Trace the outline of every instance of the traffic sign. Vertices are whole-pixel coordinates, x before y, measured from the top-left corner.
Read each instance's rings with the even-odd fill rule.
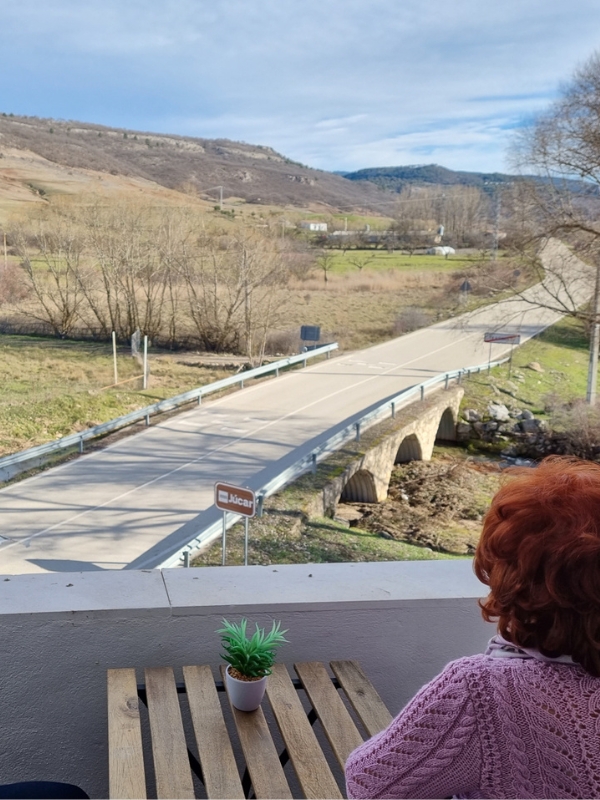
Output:
[[[489,343],[498,343],[516,345],[520,345],[521,336],[518,334],[507,334],[492,332],[486,332],[484,335],[484,342]]]
[[[215,483],[215,504],[221,511],[236,513],[248,517],[252,517],[255,515],[256,505],[255,493],[249,489],[235,486],[220,482]]]

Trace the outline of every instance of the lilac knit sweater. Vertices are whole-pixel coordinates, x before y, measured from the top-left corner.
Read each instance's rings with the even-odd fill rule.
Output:
[[[346,765],[348,798],[445,798],[456,796],[469,798],[600,798],[600,678],[591,677],[581,667],[514,658],[494,658],[478,654],[452,662],[433,680],[421,689],[387,729],[363,744],[350,755]]]

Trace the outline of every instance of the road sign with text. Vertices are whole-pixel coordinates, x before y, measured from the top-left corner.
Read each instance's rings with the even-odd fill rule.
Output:
[[[521,336],[518,334],[507,334],[491,332],[484,333],[484,342],[489,343],[498,343],[516,345],[520,345]]]
[[[255,514],[256,506],[256,500],[254,492],[249,489],[235,486],[220,482],[215,483],[215,506],[223,511],[235,513],[252,518]]]

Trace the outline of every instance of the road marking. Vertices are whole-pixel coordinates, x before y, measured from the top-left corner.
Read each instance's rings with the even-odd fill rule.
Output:
[[[254,429],[235,439],[229,441],[216,448],[207,451],[200,456],[127,491],[119,495],[113,497],[98,505],[80,512],[70,517],[20,540],[15,540],[2,549],[6,551],[14,545],[19,544],[26,546],[34,539],[95,511],[105,507],[112,503],[158,482],[164,478],[168,477],[221,451],[226,449],[251,436],[294,415],[305,411],[309,408],[349,390],[347,386],[309,403],[265,424]],[[396,369],[404,368],[417,361],[435,354],[457,344],[473,335],[471,334],[456,341],[448,343],[437,349],[415,358],[400,365],[395,365],[387,371],[376,376],[371,376],[353,385],[352,389],[374,380],[382,374],[386,374]],[[223,398],[224,402],[229,398]]]

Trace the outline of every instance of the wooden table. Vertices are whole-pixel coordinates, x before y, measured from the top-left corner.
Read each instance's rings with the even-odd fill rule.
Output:
[[[319,661],[294,664],[298,678],[291,678],[285,666],[277,663],[267,682],[267,699],[262,703],[278,729],[285,748],[279,754],[262,707],[253,712],[241,712],[234,709],[224,715],[219,694],[225,691],[223,681],[215,681],[209,665],[183,667],[184,684],[177,684],[171,666],[145,669],[145,685],[137,685],[135,669],[113,669],[108,671],[109,791],[111,798],[147,798],[147,787],[144,760],[144,736],[140,710],[147,708],[157,798],[195,798],[192,771],[202,780],[208,798],[245,798],[252,791],[257,798],[293,798],[283,767],[290,760],[303,795],[308,798],[339,798],[343,796],[312,725],[318,719],[331,748],[330,758],[342,767],[351,751],[363,741],[388,725],[392,717],[357,661],[333,661],[329,664],[335,677],[330,677],[325,665]],[[186,697],[196,744],[187,745],[180,702]],[[237,738],[245,761],[245,771],[241,779],[231,743]],[[362,736],[338,690],[343,690],[364,731]],[[306,712],[300,697],[302,690],[309,700],[310,710]]]

